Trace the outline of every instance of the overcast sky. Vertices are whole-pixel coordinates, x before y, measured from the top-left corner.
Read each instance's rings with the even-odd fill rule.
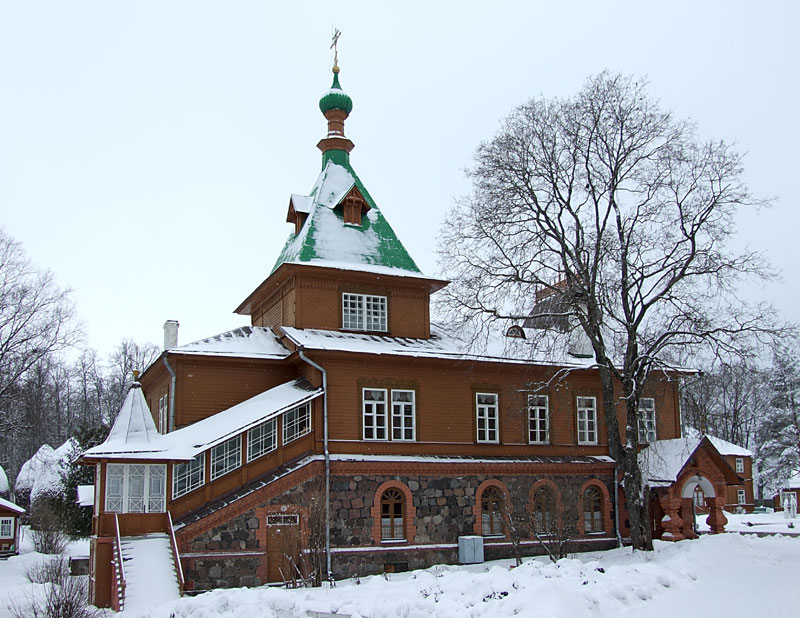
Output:
[[[316,104],[330,83],[332,26],[342,29],[339,51],[342,85],[355,102],[345,130],[357,146],[350,157],[354,167],[422,270],[436,275],[437,233],[454,198],[470,190],[463,174],[479,141],[492,138],[504,116],[533,95],[567,96],[577,91],[588,75],[607,69],[649,78],[651,94],[679,117],[693,118],[702,137],[734,141],[745,155],[745,177],[754,195],[775,198],[772,210],[742,217],[741,243],[764,250],[784,275],[783,284],[748,291],[752,298],[771,298],[787,319],[799,320],[797,259],[798,79],[800,9],[797,2],[473,2],[333,3],[89,1],[24,2],[0,0],[0,222],[38,264],[53,271],[59,284],[72,288],[87,334],[87,344],[106,354],[124,338],[161,343],[164,320],[179,319],[181,344],[248,323],[231,311],[268,275],[291,227],[284,221],[290,193],[308,193],[320,169],[320,155],[315,146],[327,128]]]

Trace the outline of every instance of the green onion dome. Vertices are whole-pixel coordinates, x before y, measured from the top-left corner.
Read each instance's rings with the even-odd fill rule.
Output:
[[[352,99],[342,90],[338,79],[339,67],[334,65],[333,72],[334,74],[332,86],[321,98],[319,102],[319,107],[323,114],[330,110],[337,109],[345,111],[348,115],[352,111],[353,105]]]

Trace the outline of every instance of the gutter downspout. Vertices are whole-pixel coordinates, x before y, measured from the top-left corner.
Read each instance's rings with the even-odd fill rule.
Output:
[[[175,402],[176,380],[176,373],[169,364],[166,353],[162,356],[163,363],[171,375],[169,410],[168,431],[170,432],[174,430],[175,420]]]
[[[614,490],[615,488],[614,511],[617,546],[620,549],[623,545],[619,522],[619,501],[620,497],[619,482],[619,467],[617,462],[615,460]]]
[[[328,580],[332,580],[330,541],[330,456],[328,444],[328,418],[327,375],[326,371],[323,367],[306,357],[303,351],[303,347],[299,346],[297,350],[299,358],[322,373],[323,398],[323,430],[325,473],[325,529],[326,567]]]

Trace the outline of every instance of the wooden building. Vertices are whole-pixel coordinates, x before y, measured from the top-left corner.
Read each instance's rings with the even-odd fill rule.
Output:
[[[19,541],[20,517],[26,510],[6,499],[0,498],[0,557],[5,557],[11,555],[19,554]]]
[[[93,600],[97,605],[122,605],[125,586],[123,538],[158,533],[170,539],[178,584],[189,591],[277,582],[313,573],[337,578],[457,562],[459,536],[483,535],[487,560],[511,554],[504,515],[529,516],[546,527],[552,520],[548,504],[575,511],[575,550],[609,549],[627,534],[626,518],[607,441],[600,383],[592,360],[564,345],[564,354],[541,356],[520,325],[494,343],[496,349],[477,353],[430,319],[430,297],[449,282],[422,274],[349,162],[353,144],[344,134],[344,123],[353,106],[334,71],[333,84],[319,102],[329,128],[319,145],[323,169],[309,195],[290,195],[286,220],[293,229],[272,271],[235,310],[251,317],[251,325],[178,347],[175,322],[165,324],[165,351],[131,390],[107,441],[83,454],[83,462],[96,466],[96,495],[92,546]],[[679,439],[678,378],[662,373],[651,380],[642,403],[644,441]],[[736,479],[716,469],[727,464],[718,456],[696,461],[723,484]],[[520,546],[526,555],[542,551],[539,542],[526,537]]]

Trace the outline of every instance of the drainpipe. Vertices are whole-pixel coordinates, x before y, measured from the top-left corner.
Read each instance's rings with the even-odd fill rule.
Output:
[[[619,469],[618,464],[615,460],[614,490],[615,488],[614,507],[615,526],[617,541],[617,547],[621,548],[623,544],[620,530],[619,511]]]
[[[171,376],[169,408],[169,414],[168,431],[174,431],[175,409],[176,374],[171,367],[168,361],[166,353],[165,353],[162,359],[164,364],[169,372]]]
[[[325,473],[325,529],[326,537],[325,541],[326,551],[326,566],[328,579],[332,579],[330,543],[330,455],[328,445],[328,410],[327,387],[327,376],[326,371],[323,367],[306,357],[303,351],[303,347],[299,345],[298,350],[299,358],[322,373],[323,396],[323,429],[324,451]]]

